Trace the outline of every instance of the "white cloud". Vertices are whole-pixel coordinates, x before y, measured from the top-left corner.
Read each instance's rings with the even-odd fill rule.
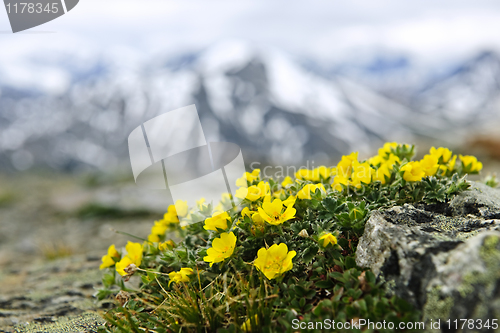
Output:
[[[329,0],[295,1],[242,0],[238,1],[207,0],[188,0],[184,1],[162,0],[82,0],[71,12],[60,18],[22,34],[0,33],[0,43],[3,51],[0,55],[0,66],[4,67],[24,56],[29,56],[39,53],[65,52],[83,55],[98,53],[109,54],[113,59],[132,62],[145,56],[161,53],[177,53],[187,49],[199,49],[222,39],[241,39],[286,50],[295,54],[305,55],[330,61],[368,50],[382,48],[410,53],[427,61],[439,61],[466,55],[482,48],[500,48],[500,40],[496,34],[500,29],[500,2],[480,0],[472,2],[463,0],[425,1],[414,2],[391,0],[378,1],[358,0],[340,3]],[[5,32],[9,30],[6,14],[0,9],[0,30]],[[31,33],[34,31],[55,31],[51,34]]]

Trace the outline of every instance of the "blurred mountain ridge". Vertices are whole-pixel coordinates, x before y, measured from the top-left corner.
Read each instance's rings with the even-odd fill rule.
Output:
[[[492,51],[484,51],[454,68],[448,73],[429,82],[414,93],[410,102],[412,109],[428,114],[438,114],[452,123],[458,123],[471,125],[471,123],[480,123],[499,116],[500,107],[500,56]]]
[[[410,88],[409,99],[396,100],[376,88],[376,80],[370,85],[347,72],[320,75],[304,67],[300,62],[276,50],[258,48],[244,42],[227,42],[217,44],[203,51],[187,53],[165,59],[157,58],[126,70],[114,68],[112,63],[95,58],[82,68],[66,70],[68,88],[62,92],[46,93],[31,88],[21,89],[0,79],[0,168],[24,170],[38,165],[64,170],[129,168],[127,135],[143,122],[163,113],[190,104],[196,104],[208,141],[227,141],[239,144],[248,163],[255,161],[280,165],[305,165],[305,160],[327,163],[350,151],[360,151],[361,155],[369,153],[386,141],[410,141],[420,137],[446,143],[461,141],[456,137],[471,129],[471,123],[480,127],[483,121],[490,121],[499,115],[498,55],[490,52],[465,62],[461,70],[427,83]],[[478,101],[458,110],[455,101],[464,91]],[[392,71],[394,66],[375,59],[379,72]],[[401,58],[397,67],[411,67],[410,62]]]

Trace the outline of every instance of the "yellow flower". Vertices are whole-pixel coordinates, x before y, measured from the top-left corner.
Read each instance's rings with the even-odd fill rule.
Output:
[[[352,172],[351,179],[352,177],[352,182],[351,184],[357,187],[361,187],[361,183],[366,184],[370,184],[372,179],[372,169],[369,163],[368,162],[360,163],[356,162],[358,161],[354,161],[352,167]]]
[[[453,155],[453,156],[447,164],[440,164],[439,166],[439,170],[440,170],[442,175],[446,175],[449,172],[453,172],[454,169],[456,164],[457,155]]]
[[[157,234],[151,234],[149,235],[148,236],[148,241],[153,243],[158,242],[162,241],[161,240],[160,236]]]
[[[230,218],[229,214],[226,212],[221,213],[215,212],[211,218],[207,218],[205,221],[204,229],[207,230],[212,230],[217,231],[217,229],[221,229],[224,230],[228,228],[228,224],[227,223]]]
[[[331,186],[335,190],[341,192],[343,189],[341,185],[341,184],[347,186],[349,182],[347,178],[340,175],[338,175],[334,177],[334,181]]]
[[[347,178],[351,175],[352,169],[352,163],[358,159],[358,152],[354,152],[349,155],[342,156],[341,160],[338,164],[336,168],[336,174],[341,176],[345,178]]]
[[[107,255],[103,256],[102,259],[102,264],[100,265],[100,269],[103,269],[115,265],[115,262],[113,258],[117,258],[118,259],[120,258],[120,254],[116,251],[115,246],[114,244],[108,247]]]
[[[231,194],[229,193],[222,193],[221,196],[221,202],[226,202],[231,200]]]
[[[331,233],[327,233],[325,234],[319,238],[319,240],[323,240],[323,247],[325,247],[329,244],[333,245],[337,244],[337,238]]]
[[[200,197],[200,199],[196,201],[197,206],[200,210],[204,205],[205,207],[205,203],[206,199],[202,197],[201,199]]]
[[[255,234],[256,229],[261,230],[259,231],[264,232],[265,228],[265,222],[262,218],[258,212],[256,212],[252,214],[251,218],[253,222],[253,225],[251,231],[254,236]]]
[[[147,237],[150,242],[159,242],[160,240],[160,236],[164,236],[167,230],[167,225],[161,221],[155,221],[153,226],[151,230],[151,234]]]
[[[142,261],[143,251],[143,246],[139,243],[135,243],[129,241],[126,246],[127,255],[122,258],[116,265],[116,270],[119,274],[124,276],[128,274],[124,271],[129,265],[133,264],[138,267],[139,267]]]
[[[390,174],[389,168],[387,164],[383,164],[374,172],[373,179],[375,181],[379,181],[383,184],[387,183],[386,182],[386,177],[389,178],[391,177],[391,172]]]
[[[175,243],[171,240],[169,240],[164,242],[163,242],[158,245],[158,249],[161,251],[166,251],[167,249],[171,249],[175,247]]]
[[[307,180],[311,180],[312,176],[312,171],[307,169],[301,169],[296,172],[295,177],[298,179]]]
[[[258,169],[254,169],[251,174],[254,179],[252,179],[252,181],[257,179],[258,177],[259,179],[260,171],[262,170]]]
[[[248,318],[241,326],[241,330],[242,330],[246,332],[250,332],[252,331],[252,327],[251,325],[252,321],[251,318]],[[255,325],[258,325],[258,315],[256,314],[253,321]]]
[[[482,168],[483,167],[482,163],[478,161],[476,157],[468,155],[468,156],[459,155],[460,160],[461,160],[464,172],[468,173],[472,173],[479,172]]]
[[[261,169],[254,169],[252,172],[252,173],[245,172],[244,176],[241,178],[237,179],[236,184],[237,186],[242,187],[247,187],[247,181],[251,183],[258,179],[259,178],[260,170]]]
[[[189,282],[190,280],[189,275],[193,275],[193,270],[190,268],[181,268],[181,270],[180,271],[176,271],[169,273],[169,277],[170,281],[169,282],[169,287],[172,282],[180,283],[178,282]]]
[[[255,201],[266,195],[270,193],[270,188],[269,184],[262,181],[257,185],[253,185],[247,188],[242,187],[237,190],[236,191],[235,196],[242,199],[247,199],[251,201]]]
[[[179,221],[176,209],[174,205],[170,205],[168,208],[167,214],[166,212],[164,215],[164,217],[162,221],[163,222],[167,224],[174,224],[179,223]]]
[[[296,197],[292,195],[290,195],[287,199],[283,201],[283,204],[287,207],[292,206],[294,205],[296,201]]]
[[[224,213],[225,211],[224,207],[223,207],[222,203],[219,202],[213,209],[213,214],[212,216],[218,215]]]
[[[258,213],[254,211],[249,211],[251,210],[247,207],[244,207],[242,211],[241,212],[241,219],[238,219],[237,223],[236,221],[236,225],[238,225],[242,222],[240,221],[244,221],[244,219],[247,215],[251,220],[253,214],[258,214]]]
[[[401,162],[399,157],[393,154],[389,154],[388,158],[387,159],[384,163],[388,168],[391,172],[392,171],[396,163],[400,163]]]
[[[425,172],[424,172],[422,167],[419,162],[409,162],[401,168],[401,172],[402,170],[404,172],[403,176],[404,180],[412,182],[419,181],[425,176]]]
[[[321,178],[326,179],[331,175],[332,171],[331,169],[326,167],[327,166],[320,166],[312,170],[306,169],[301,169],[296,172],[296,178],[299,179],[310,181],[317,182],[321,181]]]
[[[270,280],[275,278],[284,273],[292,269],[293,267],[292,259],[295,257],[296,253],[295,251],[288,251],[287,245],[283,243],[272,245],[269,249],[263,248],[260,249],[257,254],[257,258],[255,259],[254,264],[257,268],[260,271]]]
[[[127,254],[126,256],[129,257],[136,266],[140,266],[140,265],[142,261],[143,252],[143,248],[142,244],[128,241],[128,242],[125,248],[126,248]]]
[[[252,214],[256,213],[253,211],[249,211],[251,210],[247,207],[245,207],[241,212],[241,216],[243,217],[247,216],[251,218]]]
[[[425,176],[434,176],[436,173],[439,167],[438,162],[438,158],[432,155],[425,155],[423,159],[419,162],[422,167],[424,172],[425,172]]]
[[[430,154],[438,159],[439,164],[445,164],[449,161],[452,156],[452,151],[451,151],[447,148],[440,147],[436,149],[435,147],[431,147],[430,152]]]
[[[368,161],[371,165],[376,166],[380,165],[381,164],[385,161],[380,155],[376,155],[376,156],[369,158]]]
[[[398,143],[396,142],[392,142],[390,143],[388,142],[384,144],[383,147],[378,150],[378,154],[384,159],[388,157],[388,155],[392,153],[392,150],[397,148],[398,147]]]
[[[188,211],[188,206],[187,201],[177,200],[175,203],[175,210],[177,211],[177,215],[181,217],[185,217],[187,215]]]
[[[214,263],[221,262],[228,258],[233,254],[236,243],[236,237],[233,232],[228,233],[222,233],[220,237],[216,238],[212,241],[212,247],[207,250],[207,256],[204,257],[204,261],[209,262],[211,268]]]
[[[248,173],[245,173],[245,176],[241,177],[243,178],[238,178],[236,181],[236,186],[240,187],[238,188],[243,188],[248,186],[247,181],[246,174]]]
[[[307,184],[297,193],[297,197],[300,199],[306,199],[310,200],[312,199],[311,192],[313,193],[318,189],[323,192],[327,192],[326,191],[323,185],[323,184]]]
[[[392,171],[396,163],[400,163],[400,158],[392,153],[388,152],[382,148],[381,148],[383,152],[383,156],[379,155],[377,155],[369,159],[368,161],[371,165],[376,166],[386,165],[389,170]]]
[[[293,184],[293,181],[291,177],[289,176],[285,177],[285,178],[281,184],[282,187],[286,187],[288,185]]]
[[[124,256],[120,261],[116,263],[116,271],[122,276],[126,276],[127,274],[125,271],[125,270],[129,265],[134,264],[135,264],[130,257],[126,256]]]
[[[455,167],[457,156],[458,155],[454,155],[448,164],[448,169],[449,171],[453,171]]]
[[[258,208],[258,212],[263,220],[273,225],[277,225],[281,224],[290,219],[294,218],[296,213],[296,209],[292,205],[288,206],[284,212],[283,211],[284,207],[282,202],[280,199],[276,199],[272,202],[264,202],[261,207]]]
[[[286,195],[285,191],[283,189],[279,189],[279,190],[273,192],[273,197],[277,198],[281,198],[283,196],[281,195]]]
[[[255,225],[259,226],[263,226],[264,222],[263,218],[262,218],[258,212],[254,212],[251,217]]]
[[[270,187],[269,183],[262,181],[260,182],[259,182],[257,186],[260,190],[261,192],[261,197],[263,197],[270,194]]]
[[[325,166],[320,166],[312,170],[312,175],[311,173],[312,178],[311,180],[315,182],[320,182],[322,178],[325,179],[326,179],[330,176],[331,170]]]

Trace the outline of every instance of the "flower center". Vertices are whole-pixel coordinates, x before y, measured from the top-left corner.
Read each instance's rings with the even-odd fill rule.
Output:
[[[269,271],[279,272],[279,271],[281,268],[281,262],[277,261],[270,261],[266,263],[265,269]]]

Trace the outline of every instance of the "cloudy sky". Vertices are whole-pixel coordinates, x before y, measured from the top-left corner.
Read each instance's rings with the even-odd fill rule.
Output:
[[[383,0],[379,1],[357,0],[338,2],[327,0],[295,1],[242,0],[238,1],[204,0],[81,0],[77,7],[66,15],[46,24],[22,33],[12,35],[6,12],[0,9],[0,68],[15,66],[25,58],[35,58],[41,55],[60,54],[74,58],[75,63],[84,63],[87,58],[97,54],[105,54],[118,61],[131,62],[156,54],[173,54],[202,48],[222,39],[242,39],[260,45],[274,47],[295,55],[309,57],[327,62],[358,58],[373,51],[383,51],[409,55],[429,64],[451,59],[465,58],[483,49],[500,49],[500,1],[477,0],[473,1],[450,0],[434,1],[427,0],[413,1]]]

